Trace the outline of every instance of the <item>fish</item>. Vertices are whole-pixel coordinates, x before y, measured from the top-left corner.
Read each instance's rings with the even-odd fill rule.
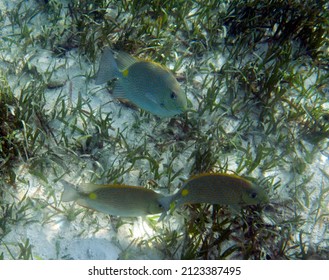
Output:
[[[238,209],[242,206],[254,205],[268,202],[268,198],[266,192],[261,188],[244,178],[236,175],[223,173],[204,173],[193,176],[185,182],[178,192],[170,196],[161,198],[160,201],[165,210],[163,213],[168,211],[172,202],[177,207],[184,204],[193,204],[204,203],[226,205],[232,206],[233,209]]]
[[[76,186],[66,181],[63,181],[64,190],[62,196],[62,202],[68,202],[73,201],[82,206],[115,216],[130,217],[134,217],[150,215],[161,213],[164,209],[159,200],[164,196],[152,190],[141,187],[116,184],[103,184],[83,183],[78,186]]]
[[[138,107],[155,115],[161,118],[174,116],[183,113],[187,108],[187,98],[185,93],[181,88],[178,82],[169,69],[153,61],[143,60],[135,58],[124,52],[120,51],[115,59],[112,49],[107,47],[104,50],[100,60],[99,69],[96,77],[95,84],[99,85],[116,79],[113,92],[115,98],[124,99],[128,100]]]

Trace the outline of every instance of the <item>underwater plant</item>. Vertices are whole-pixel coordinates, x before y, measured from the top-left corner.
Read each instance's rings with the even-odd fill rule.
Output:
[[[118,258],[139,258],[154,250],[157,257],[179,259],[295,259],[328,258],[328,189],[328,117],[329,7],[327,1],[277,1],[207,0],[129,1],[107,0],[40,1],[4,0],[7,5],[0,12],[0,170],[0,259],[75,258],[63,236],[76,240],[100,234],[109,242],[120,243],[121,253]],[[157,216],[138,220],[111,216],[61,202],[62,186],[59,182],[66,179],[95,184],[118,184],[141,185],[153,192],[169,195],[177,192],[188,178],[205,172],[238,174],[268,191],[269,203],[264,205],[249,205],[236,213],[226,206],[207,203],[186,204],[172,212],[160,223]],[[188,101],[184,113],[162,120],[142,109],[138,110],[126,103],[118,103],[108,89],[94,84],[102,49],[106,47],[165,65],[175,73],[175,77]],[[38,228],[40,235],[48,225],[57,234],[52,245],[56,252],[44,254],[32,234],[23,232],[19,239],[13,240],[12,229],[26,226]],[[136,231],[136,224],[148,229]],[[57,226],[63,222],[65,227]]]

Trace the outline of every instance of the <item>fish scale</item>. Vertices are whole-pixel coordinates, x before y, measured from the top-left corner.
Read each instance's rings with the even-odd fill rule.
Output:
[[[80,205],[89,208],[108,214],[127,217],[133,217],[142,216],[161,213],[164,210],[159,200],[165,196],[148,189],[141,187],[122,185],[111,185],[83,184],[77,187],[63,180],[64,190],[62,197],[63,202],[75,201]]]
[[[166,212],[170,209],[171,203],[175,203],[175,207],[185,204],[204,203],[224,205],[229,205],[238,210],[239,206],[253,205],[261,203],[265,203],[269,200],[264,190],[244,178],[232,174],[220,173],[204,173],[192,177],[185,182],[179,191],[171,196],[161,198],[160,200]],[[163,214],[160,219],[161,220],[165,214]]]
[[[201,174],[193,177],[186,182],[181,190],[188,190],[187,194],[183,196],[181,191],[176,197],[178,204],[193,203],[204,203],[230,205],[245,205],[256,204],[262,201],[266,196],[264,192],[249,181],[241,177],[229,174]],[[252,198],[252,194],[256,194],[256,198]]]
[[[114,96],[117,98],[123,98],[130,101],[139,107],[151,113],[160,117],[171,117],[175,115],[180,114],[187,109],[187,99],[184,92],[175,78],[169,70],[163,66],[151,61],[138,60],[123,52],[120,52],[115,60],[111,49],[106,48],[103,53],[95,83],[100,84],[116,79],[114,89]]]

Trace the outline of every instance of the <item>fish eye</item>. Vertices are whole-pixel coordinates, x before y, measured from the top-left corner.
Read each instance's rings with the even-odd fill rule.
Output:
[[[177,94],[176,93],[172,91],[170,95],[170,98],[174,100],[177,99]]]
[[[256,192],[252,192],[251,194],[250,192],[250,196],[253,200],[254,199],[257,197],[257,193]]]

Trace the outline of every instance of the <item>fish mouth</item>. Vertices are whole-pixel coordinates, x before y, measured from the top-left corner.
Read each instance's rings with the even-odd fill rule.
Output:
[[[186,111],[188,109],[188,105],[187,100],[186,102],[182,102],[183,104],[178,105],[177,108],[182,112]]]
[[[178,107],[175,111],[178,113],[176,114],[180,114],[186,111],[188,109],[185,107]]]
[[[187,107],[186,105],[176,105],[178,106],[174,106],[176,107],[174,108],[170,111],[175,111],[179,113],[181,113],[185,111],[186,111]]]
[[[160,104],[162,110],[157,115],[161,117],[171,117],[180,114],[185,111],[184,108],[184,107],[179,106],[172,108],[166,108],[164,104]]]

